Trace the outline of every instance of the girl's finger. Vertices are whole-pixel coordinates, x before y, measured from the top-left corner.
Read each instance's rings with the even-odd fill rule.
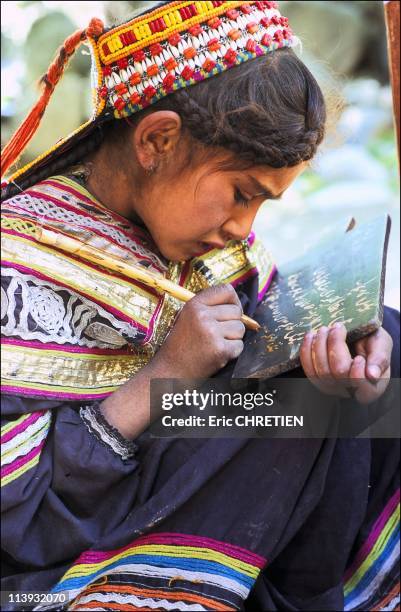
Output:
[[[192,299],[200,303],[211,306],[226,304],[233,304],[239,306],[242,311],[242,306],[239,298],[234,288],[231,284],[223,284],[210,287],[201,291],[195,295]]]
[[[230,360],[238,358],[241,353],[242,353],[244,346],[243,341],[241,340],[225,340],[225,344],[227,348],[227,356],[228,354]]]
[[[364,356],[358,355],[353,359],[349,373],[349,378],[350,384],[356,387],[360,384],[361,381],[365,379],[365,368],[366,362]]]
[[[349,383],[347,389],[349,392],[350,396],[355,397],[359,400],[359,394],[362,384],[365,379],[365,368],[366,362],[363,356],[359,355],[353,359],[349,373]]]
[[[383,389],[378,387],[365,378],[366,361],[365,358],[359,355],[354,358],[349,377],[351,387],[354,392],[353,394],[360,404],[367,404],[375,400],[383,391]]]
[[[347,331],[345,326],[341,323],[337,323],[329,329],[327,344],[328,360],[331,373],[336,379],[347,379],[352,363],[352,357],[346,342]]]
[[[374,382],[383,376],[390,366],[391,356],[393,341],[390,335],[383,328],[379,328],[377,331],[357,342],[355,346],[355,350],[357,354],[366,357],[366,369],[365,373],[367,377]]]
[[[311,379],[317,378],[312,359],[312,345],[315,334],[314,332],[310,331],[305,336],[300,348],[300,359],[302,367],[306,376]]]
[[[393,342],[392,338],[385,330],[381,328],[380,332],[374,340],[368,341],[366,347],[367,353],[366,376],[373,381],[377,381],[381,376],[382,378],[390,367]]]
[[[323,326],[318,331],[314,338],[311,351],[314,368],[318,377],[324,380],[328,380],[332,378],[331,375],[327,349],[328,329],[327,327]]]
[[[326,381],[318,377],[313,364],[312,353],[312,347],[314,335],[314,332],[309,332],[305,337],[300,349],[300,354],[301,364],[306,375],[316,388],[317,388],[323,393],[333,395],[338,395],[342,397],[349,397],[348,393],[343,386],[339,386],[336,380],[333,379]]]
[[[242,315],[242,309],[238,305],[230,304],[220,305],[214,306],[213,310],[213,314],[217,321],[222,321],[239,320]]]
[[[238,340],[242,339],[245,333],[245,325],[239,320],[233,320],[229,321],[224,321],[219,323],[219,328],[222,330],[224,338],[228,340]]]
[[[367,357],[366,372],[366,376],[373,382],[377,382],[385,373],[389,369],[390,365],[390,360],[391,354],[387,354],[383,352],[379,351],[378,352]]]

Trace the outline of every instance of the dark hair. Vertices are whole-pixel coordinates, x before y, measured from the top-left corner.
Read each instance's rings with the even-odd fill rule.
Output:
[[[242,160],[249,165],[266,165],[276,168],[288,167],[312,159],[324,136],[326,117],[326,109],[323,94],[315,79],[303,62],[296,55],[292,49],[284,48],[244,63],[221,74],[189,88],[179,90],[161,100],[145,111],[168,110],[176,111],[180,115],[184,127],[192,138],[206,146],[221,147],[232,152],[236,161]],[[91,135],[67,153],[20,182],[20,188],[24,189],[50,175],[61,172],[68,167],[81,161],[99,146],[104,134],[99,132],[96,136]],[[125,121],[113,120],[106,128],[106,138],[110,135],[115,138],[124,135],[128,127]],[[142,112],[132,118],[138,122]]]

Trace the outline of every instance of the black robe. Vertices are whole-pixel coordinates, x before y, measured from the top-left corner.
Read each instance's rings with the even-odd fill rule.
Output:
[[[255,569],[247,578],[245,565],[240,567],[244,581],[239,592],[231,583],[219,585],[180,577],[160,576],[159,561],[145,559],[149,567],[158,568],[154,575],[139,575],[122,565],[107,574],[107,596],[117,602],[127,584],[141,594],[125,601],[133,603],[136,597],[154,597],[158,610],[185,609],[195,600],[206,609],[233,609],[250,611],[271,610],[312,610],[377,609],[396,601],[397,564],[392,562],[396,553],[397,530],[387,523],[397,500],[399,452],[399,440],[339,439],[152,439],[146,431],[135,440],[134,450],[125,460],[84,424],[78,403],[3,397],[3,415],[8,421],[28,412],[52,410],[54,419],[36,468],[3,489],[3,591],[50,591],[83,551],[113,551],[112,557],[150,534],[155,542],[178,546],[175,540],[180,535],[184,546],[204,546],[210,557],[207,561],[192,560],[191,570],[214,571],[216,576],[236,576],[231,564],[212,565],[217,550],[221,550],[244,559]],[[384,326],[393,337],[392,377],[399,377],[399,313],[385,308]],[[255,283],[251,281],[239,292],[246,312],[251,315],[256,303]],[[90,592],[94,602],[104,590],[104,572],[99,580],[94,572],[89,579],[97,595],[82,586],[84,596]],[[378,560],[377,542],[386,524],[386,549]],[[167,595],[177,602],[177,608],[163,606]],[[20,604],[5,604],[3,609],[31,609]],[[291,375],[304,376],[301,369]],[[230,366],[221,375],[230,375]]]

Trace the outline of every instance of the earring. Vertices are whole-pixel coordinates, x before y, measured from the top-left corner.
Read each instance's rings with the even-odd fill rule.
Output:
[[[154,162],[152,162],[146,169],[146,174],[150,176],[151,175],[157,170],[158,164]]]

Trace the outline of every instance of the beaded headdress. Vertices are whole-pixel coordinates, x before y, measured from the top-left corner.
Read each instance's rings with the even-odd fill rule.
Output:
[[[39,100],[2,152],[2,176],[18,158],[35,132],[54,89],[70,57],[82,42],[88,43],[91,49],[94,112],[91,119],[67,137],[58,141],[54,147],[11,176],[9,182],[26,176],[55,157],[61,155],[79,139],[87,136],[100,122],[127,117],[145,108],[177,90],[191,86],[247,61],[285,46],[294,46],[298,40],[292,33],[286,17],[281,16],[276,2],[270,1],[175,1],[164,3],[155,9],[145,12],[125,23],[106,31],[100,19],[92,19],[87,29],[76,32],[66,40],[41,81],[43,92]]]

